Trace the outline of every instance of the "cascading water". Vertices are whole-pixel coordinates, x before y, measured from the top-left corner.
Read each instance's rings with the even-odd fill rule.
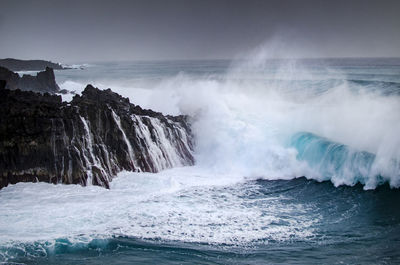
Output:
[[[115,113],[111,108],[112,116],[120,131],[123,136],[124,141],[128,149],[128,152],[129,158],[131,162],[135,169],[136,169],[140,168],[138,167],[134,157],[134,154],[132,146],[127,137],[122,127],[121,126],[121,121],[119,116],[115,114]]]

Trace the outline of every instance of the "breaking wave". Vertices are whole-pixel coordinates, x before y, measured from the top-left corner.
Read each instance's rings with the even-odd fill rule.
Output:
[[[354,185],[359,182],[367,188],[375,188],[378,184],[382,184],[388,181],[391,186],[398,187],[398,178],[396,178],[400,168],[399,161],[393,160],[384,168],[380,168],[380,164],[376,163],[376,155],[365,151],[360,151],[354,150],[348,146],[330,141],[329,140],[310,133],[303,132],[295,134],[292,138],[291,144],[298,152],[297,159],[307,161],[308,165],[315,170],[317,175],[320,180],[330,180],[336,185]]]
[[[346,61],[341,68],[339,60],[333,65],[321,60],[313,61],[291,60],[271,60],[266,53],[253,54],[253,60],[240,60],[224,65],[219,61],[212,67],[212,62],[205,62],[198,65],[180,62],[173,66],[162,64],[145,65],[146,72],[137,70],[140,65],[123,65],[124,75],[104,76],[106,69],[97,69],[100,76],[96,77],[96,66],[90,67],[92,79],[83,81],[80,87],[84,87],[86,81],[102,88],[110,87],[117,92],[130,98],[133,103],[169,114],[186,114],[192,117],[192,126],[196,141],[195,155],[198,166],[215,170],[215,174],[233,172],[244,177],[272,179],[287,179],[302,176],[319,180],[330,180],[337,185],[353,185],[359,182],[365,185],[366,190],[388,181],[392,187],[400,187],[400,172],[399,168],[400,154],[400,114],[399,79],[396,75],[396,69],[391,61],[389,66],[379,65],[374,68],[369,62],[368,67],[362,65],[362,60],[355,62],[353,67]],[[364,151],[373,161],[368,169],[360,170],[365,166],[363,160],[351,159],[353,164],[342,168],[340,174],[333,173],[330,168],[334,164],[341,164],[341,160],[328,164],[309,160],[310,154],[300,154],[301,150],[291,145],[292,137],[299,132],[309,132],[316,137],[329,140],[352,150]],[[78,87],[79,83],[68,78],[61,81],[61,88]],[[149,75],[148,81],[135,75]],[[361,169],[357,170],[344,170],[344,168]],[[134,70],[126,72],[130,67]]]

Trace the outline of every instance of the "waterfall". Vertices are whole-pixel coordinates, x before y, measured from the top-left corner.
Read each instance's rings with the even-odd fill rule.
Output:
[[[121,125],[121,121],[119,116],[115,113],[113,109],[110,108],[112,115],[113,118],[119,129],[122,134],[124,142],[125,142],[128,150],[128,154],[131,162],[134,168],[136,169],[138,168],[133,150],[132,146],[127,137],[126,134]]]

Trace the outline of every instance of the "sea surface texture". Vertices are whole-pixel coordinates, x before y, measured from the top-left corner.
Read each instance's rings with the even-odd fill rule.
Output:
[[[400,258],[400,59],[267,60],[257,55],[253,60],[233,61],[186,61],[94,63],[75,65],[75,69],[54,71],[60,88],[79,93],[89,83],[101,89],[110,88],[135,104],[171,115],[190,114],[194,144],[195,166],[173,168],[156,173],[121,172],[110,184],[110,190],[97,186],[59,185],[44,183],[20,183],[0,189],[0,262],[26,264],[300,264],[399,264]],[[73,94],[63,95],[65,101],[71,101]]]

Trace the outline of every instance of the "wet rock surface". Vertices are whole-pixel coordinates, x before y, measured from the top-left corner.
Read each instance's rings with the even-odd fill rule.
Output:
[[[108,186],[110,181],[121,170],[155,172],[168,168],[193,164],[193,141],[187,116],[165,116],[160,113],[143,109],[110,90],[100,90],[90,85],[86,87],[81,96],[76,95],[70,103],[63,103],[60,96],[18,90],[9,90],[3,80],[0,84],[0,188],[18,182],[32,182],[41,181],[55,183]]]

